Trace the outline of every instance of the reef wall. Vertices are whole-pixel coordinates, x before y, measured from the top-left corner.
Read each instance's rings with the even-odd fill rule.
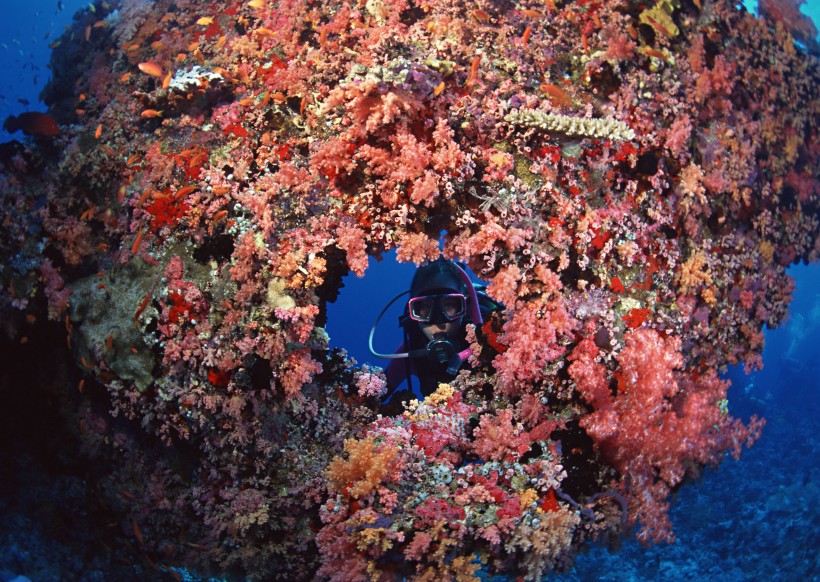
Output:
[[[818,259],[818,66],[813,27],[787,2],[764,2],[760,20],[724,0],[495,2],[372,0],[365,2],[128,0],[95,4],[78,14],[52,58],[53,80],[43,94],[61,133],[4,146],[0,160],[3,342],[27,342],[37,324],[63,334],[82,377],[61,399],[102,501],[120,527],[110,543],[128,550],[141,567],[256,579],[476,579],[479,569],[533,579],[569,565],[583,544],[635,532],[646,543],[675,539],[667,514],[670,491],[756,439],[764,422],[754,418],[746,425],[730,416],[720,372],[733,363],[759,368],[764,325],[776,326],[785,315],[793,287],[786,266]],[[508,308],[469,333],[474,356],[455,381],[395,417],[378,414],[385,376],[328,349],[324,310],[348,272],[364,276],[368,258],[396,248],[399,260],[419,263],[442,255],[464,261]]]

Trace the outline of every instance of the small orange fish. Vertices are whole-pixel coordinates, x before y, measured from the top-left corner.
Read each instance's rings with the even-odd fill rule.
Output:
[[[566,106],[568,107],[572,105],[572,101],[567,93],[555,85],[544,83],[539,87],[553,103],[559,106]]]
[[[91,207],[90,207],[85,211],[81,214],[80,219],[82,221],[88,221],[92,219],[93,219],[96,208],[96,207],[92,205]]]
[[[532,32],[532,28],[531,26],[527,26],[522,36],[522,44],[527,47],[530,36]]]
[[[142,533],[134,518],[131,518],[132,530],[133,534],[140,546],[144,546],[144,538]]]
[[[649,47],[643,47],[643,52],[649,56],[653,57],[660,60],[666,61],[666,55],[662,52],[658,50],[653,49]]]
[[[647,15],[646,19],[652,27],[660,33],[667,37],[671,37],[674,35],[666,27],[656,20],[651,17]]]
[[[478,68],[481,61],[481,56],[476,56],[473,60],[471,66],[469,75],[467,80],[464,85],[470,87],[475,81]]]
[[[487,13],[484,9],[479,8],[472,11],[471,15],[476,21],[480,22],[485,23],[489,22],[491,17],[489,13]]]
[[[138,307],[138,308],[134,315],[133,319],[135,324],[139,324],[139,318],[142,313],[146,308],[152,296],[153,289],[148,291]],[[132,353],[137,353],[137,350],[131,346]]]
[[[249,7],[255,9],[260,9],[264,7],[265,5],[264,0],[251,0],[248,4]]]
[[[131,254],[136,255],[139,250],[142,241],[143,231],[140,229],[137,234],[131,248]]]
[[[153,192],[150,188],[146,189],[140,197],[137,202],[137,207],[142,207],[147,200],[152,196]]]
[[[445,88],[445,84],[444,81],[442,81],[435,87],[433,92],[434,96],[438,96],[443,92]]]
[[[211,17],[200,17],[196,22],[197,25],[203,26],[207,26],[213,23],[214,19]]]
[[[146,109],[141,112],[141,117],[149,119],[154,118],[162,117],[163,112],[153,109]]]
[[[189,168],[194,168],[202,165],[208,158],[208,153],[204,151],[200,151],[200,152],[190,158],[188,165]]]
[[[102,133],[102,124],[99,124],[96,129],[95,132],[94,137],[95,135],[95,139],[99,139]]]
[[[170,70],[163,79],[162,84],[162,89],[167,89],[169,88],[172,76]]]
[[[189,185],[182,188],[176,192],[175,197],[174,195],[175,200],[179,200],[184,197],[191,193],[197,189],[197,185]]]
[[[158,64],[154,62],[146,61],[148,62],[142,62],[138,64],[139,70],[148,75],[158,78],[163,78],[163,72],[162,67]]]
[[[126,72],[119,79],[121,83],[123,83],[127,82],[130,78],[132,74],[131,72]]]

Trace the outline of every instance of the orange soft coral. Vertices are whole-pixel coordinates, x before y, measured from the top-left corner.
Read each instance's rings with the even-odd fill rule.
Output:
[[[393,469],[393,464],[398,452],[396,448],[387,444],[378,444],[373,436],[369,436],[363,440],[347,439],[344,444],[344,449],[348,456],[347,460],[337,456],[333,460],[328,467],[326,474],[336,489],[356,499],[362,498],[378,487]]]

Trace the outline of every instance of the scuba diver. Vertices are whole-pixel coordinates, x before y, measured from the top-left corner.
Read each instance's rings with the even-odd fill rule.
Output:
[[[389,302],[379,315],[370,332],[369,349],[374,356],[391,360],[386,370],[388,392],[383,401],[382,413],[393,414],[402,411],[402,402],[418,397],[413,391],[412,375],[418,379],[420,396],[425,397],[435,391],[440,383],[452,380],[471,353],[466,337],[466,325],[472,323],[479,327],[489,313],[503,309],[503,305],[491,299],[484,291],[484,287],[475,285],[464,270],[453,261],[441,258],[417,268],[409,290],[401,293]],[[405,339],[395,354],[379,354],[373,347],[373,337],[379,321],[390,306],[407,293],[410,297],[399,321]],[[396,391],[406,378],[407,389]]]

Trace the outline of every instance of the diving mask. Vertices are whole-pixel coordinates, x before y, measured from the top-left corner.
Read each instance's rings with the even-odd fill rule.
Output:
[[[413,297],[408,302],[408,313],[411,320],[421,323],[438,322],[442,320],[449,322],[458,320],[466,314],[466,297],[458,293],[451,293],[449,294],[442,294]]]

